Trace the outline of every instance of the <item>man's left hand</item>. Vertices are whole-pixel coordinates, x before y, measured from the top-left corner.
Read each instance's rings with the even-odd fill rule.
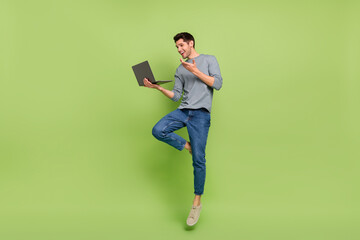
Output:
[[[180,58],[180,60],[183,66],[189,71],[193,73],[197,70],[197,67],[194,59],[193,58],[193,63],[190,63],[183,61],[184,60]]]

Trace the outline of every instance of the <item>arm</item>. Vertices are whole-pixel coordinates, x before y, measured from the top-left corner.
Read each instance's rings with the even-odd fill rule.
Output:
[[[148,79],[144,78],[144,86],[150,88],[156,89],[162,92],[166,97],[170,98],[170,99],[174,97],[174,92],[171,91],[164,88],[159,85],[156,84],[152,84]]]
[[[162,92],[165,96],[176,102],[180,99],[183,92],[184,84],[181,79],[178,75],[178,71],[177,69],[174,78],[175,76],[175,83],[172,91],[166,89],[156,84],[152,84],[148,79],[144,78],[144,86],[149,88],[153,88],[158,90]]]
[[[192,73],[207,85],[211,87],[213,86],[215,79],[216,78],[207,75],[203,73],[198,69],[196,67]],[[193,62],[194,63],[195,63],[194,59]]]
[[[186,62],[181,59],[180,60],[182,64],[187,70],[191,72],[208,86],[218,90],[222,87],[222,79],[219,66],[217,61],[215,57],[213,56],[209,62],[209,72],[210,76],[207,75],[202,72],[198,69],[194,59],[192,64]]]

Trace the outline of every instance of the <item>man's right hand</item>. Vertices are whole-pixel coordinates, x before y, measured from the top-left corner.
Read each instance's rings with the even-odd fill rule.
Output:
[[[164,88],[159,85],[155,84],[153,84],[146,78],[143,79],[144,84],[144,88],[145,87],[156,89],[160,91],[166,96],[171,99],[172,98],[174,97],[174,92],[168,90]]]
[[[153,84],[146,78],[143,79],[144,85],[145,87],[159,89],[160,86],[156,84]]]

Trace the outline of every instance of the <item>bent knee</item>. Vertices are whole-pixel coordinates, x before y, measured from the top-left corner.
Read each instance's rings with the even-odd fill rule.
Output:
[[[152,130],[152,134],[155,138],[160,139],[161,139],[165,136],[164,135],[161,129],[156,125],[155,125]]]

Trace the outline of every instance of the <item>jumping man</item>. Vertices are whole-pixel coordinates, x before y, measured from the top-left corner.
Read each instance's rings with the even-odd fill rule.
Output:
[[[202,205],[200,201],[204,191],[205,178],[206,174],[206,166],[205,151],[211,116],[210,117],[213,95],[213,89],[219,90],[222,86],[222,79],[218,62],[215,56],[197,53],[195,49],[195,41],[193,36],[185,31],[174,36],[174,39],[177,50],[182,57],[180,59],[181,63],[177,69],[175,75],[175,83],[172,91],[166,89],[159,85],[151,83],[148,79],[144,78],[144,83],[145,87],[157,89],[173,101],[178,101],[182,95],[182,100],[179,107],[162,118],[153,128],[152,132],[155,138],[166,143],[179,150],[187,149],[192,154],[194,179],[194,191],[195,195],[190,213],[187,219],[187,225],[192,226],[196,224],[199,218]],[[173,132],[187,126],[189,137],[189,142]]]

